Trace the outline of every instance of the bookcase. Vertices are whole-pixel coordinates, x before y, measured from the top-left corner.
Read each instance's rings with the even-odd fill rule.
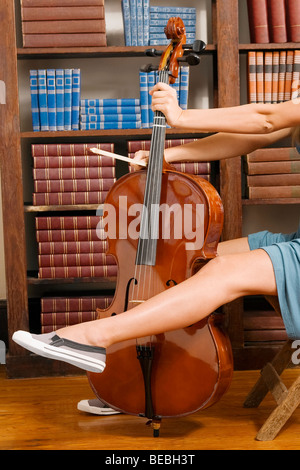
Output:
[[[19,329],[31,329],[31,320],[42,289],[53,289],[60,292],[64,292],[69,289],[90,289],[94,291],[112,292],[115,285],[115,279],[98,279],[44,280],[31,276],[28,270],[32,255],[28,238],[28,226],[30,219],[39,211],[58,211],[57,207],[42,207],[24,206],[24,194],[28,190],[26,178],[28,171],[23,157],[32,143],[59,142],[114,142],[119,153],[124,152],[126,141],[130,140],[150,138],[151,129],[82,131],[32,132],[20,114],[19,94],[22,84],[18,75],[18,67],[23,67],[23,62],[30,61],[34,68],[39,68],[40,63],[50,60],[54,63],[63,59],[90,59],[97,61],[108,59],[123,61],[126,68],[126,61],[139,58],[144,62],[145,47],[131,47],[119,46],[45,49],[39,48],[18,48],[16,44],[16,35],[19,31],[19,2],[14,3],[10,0],[3,0],[0,6],[1,20],[1,47],[0,62],[2,94],[0,109],[1,124],[0,128],[1,170],[7,299],[9,350],[7,358],[7,373],[9,378],[59,374],[76,373],[75,369],[58,362],[47,361],[40,357],[31,355],[11,341],[12,333]],[[213,92],[215,105],[222,107],[240,105],[240,56],[250,49],[264,47],[260,45],[239,44],[239,0],[211,0],[212,20],[212,42],[207,45],[205,54],[212,58],[214,82]],[[220,180],[220,193],[223,201],[225,216],[223,240],[242,237],[243,207],[251,202],[242,200],[242,192],[241,157],[221,161],[219,166]],[[235,367],[239,369],[258,368],[276,351],[277,345],[265,343],[263,347],[258,343],[247,348],[244,333],[244,300],[240,299],[224,307],[235,359]],[[192,130],[181,133],[175,129],[167,129],[167,137],[202,137]],[[296,47],[296,44],[278,45],[276,47]],[[85,210],[95,210],[95,207],[75,208]],[[58,210],[71,210],[67,206]],[[261,204],[267,204],[271,201],[260,201]],[[289,201],[299,204],[299,200]],[[284,201],[276,201],[279,205]]]

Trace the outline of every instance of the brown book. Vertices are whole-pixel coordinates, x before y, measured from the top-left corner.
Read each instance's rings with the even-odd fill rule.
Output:
[[[93,311],[97,308],[103,309],[108,307],[111,303],[113,299],[113,296],[98,296],[92,297],[88,296],[76,297],[56,297],[41,297],[41,313],[64,312],[73,312],[77,313],[83,311]]]
[[[287,51],[286,72],[285,79],[284,100],[287,101],[291,100],[292,94],[292,85],[293,73],[294,55],[294,51]]]
[[[105,33],[69,33],[71,34],[65,33],[67,34],[23,34],[23,48],[30,47],[50,48],[53,47],[102,47],[107,45]]]
[[[248,186],[295,186],[300,185],[300,173],[292,174],[283,174],[261,175],[253,175],[247,176],[247,182]]]
[[[91,192],[106,191],[110,190],[113,185],[116,181],[116,179],[110,178],[103,178],[99,179],[93,178],[95,179],[80,179],[58,180],[38,180],[34,181],[34,189],[35,193],[68,192]]]
[[[273,51],[272,56],[272,103],[277,103],[278,101],[279,80],[279,51]]]
[[[94,229],[63,229],[59,230],[36,230],[36,238],[38,243],[51,242],[75,242],[98,241],[105,240],[104,231],[97,231]]]
[[[52,144],[49,143],[45,144],[31,144],[31,152],[33,157],[40,156],[97,156],[90,149],[94,147],[105,151],[114,152],[114,143],[70,143],[72,144],[64,143],[54,143]],[[111,163],[115,161],[114,159],[110,159]],[[109,157],[103,157],[108,161]]]
[[[284,147],[282,148],[270,148],[258,149],[248,154],[246,157],[247,162],[266,162],[285,161],[289,161],[300,160],[300,155],[297,150],[293,147]]]
[[[35,226],[36,230],[54,230],[85,229],[96,229],[99,223],[101,226],[101,220],[102,220],[100,216],[60,216],[39,216],[35,218]]]
[[[22,22],[22,29],[23,35],[40,34],[48,34],[81,33],[106,33],[105,20],[97,19],[95,20],[80,20],[40,21],[30,21]]]
[[[115,259],[112,255],[108,255],[104,253],[84,253],[82,254],[60,254],[38,255],[38,261],[39,267],[52,267],[91,266],[101,266],[116,265]]]
[[[128,141],[127,144],[128,152],[130,153],[134,153],[140,150],[150,150],[151,141],[149,140],[139,140],[135,141]],[[199,139],[166,139],[165,142],[165,148],[169,148],[186,144],[197,140]]]
[[[300,97],[300,50],[295,50],[294,53],[293,73],[292,80],[292,87],[291,91],[292,95],[291,98],[294,99],[299,99]]]
[[[51,254],[58,254],[91,253],[106,253],[108,246],[106,241],[98,240],[98,241],[64,242],[40,242],[38,245],[38,252],[40,255]]]
[[[92,155],[84,156],[47,156],[46,157],[40,156],[33,157],[33,166],[35,169],[40,168],[40,169],[61,168],[80,168],[103,167],[115,167],[115,159],[114,159],[100,155],[96,155]]]
[[[118,269],[116,265],[109,265],[107,266],[82,266],[60,267],[45,267],[39,268],[38,277],[44,279],[46,278],[51,279],[63,278],[94,277],[113,277],[117,276]]]
[[[257,101],[256,77],[256,52],[254,51],[249,51],[248,54],[248,102],[251,103],[256,103]]]
[[[278,102],[283,102],[284,100],[285,80],[286,72],[287,52],[288,51],[280,51],[279,62],[279,73],[278,94]]]
[[[103,6],[93,6],[75,6],[69,7],[62,6],[56,7],[52,6],[50,9],[48,6],[44,7],[25,7],[25,6],[21,9],[22,21],[37,21],[52,20],[56,21],[60,20],[64,20],[105,19]]]
[[[270,41],[269,35],[268,20],[267,0],[247,0],[249,24],[251,43],[269,43]]]
[[[270,41],[276,43],[283,43],[287,42],[286,14],[285,9],[285,0],[268,0],[268,13],[269,27]]]
[[[264,199],[285,198],[300,198],[300,186],[283,186],[275,187],[270,186],[266,187],[248,187],[248,195],[249,199]]]
[[[300,42],[300,4],[299,0],[286,0],[286,6],[287,24],[288,36],[288,40],[292,42]]]
[[[70,205],[93,204],[103,204],[108,193],[108,191],[97,191],[92,192],[69,192],[47,193],[33,193],[33,206],[64,205]]]
[[[247,162],[246,170],[248,175],[258,175],[265,174],[263,175],[272,174],[277,174],[296,173],[300,173],[300,160],[295,161],[290,161],[268,162]]]
[[[272,52],[271,52],[266,51],[264,55],[264,103],[269,103],[269,105],[272,101],[272,66],[273,56]]]
[[[90,179],[97,178],[115,178],[116,172],[114,167],[97,167],[85,168],[87,167],[79,168],[43,168],[33,169],[33,176],[34,180],[48,179],[52,180],[63,179],[82,179],[86,178]]]
[[[104,0],[21,0],[21,6],[24,7],[65,7],[86,6],[104,6]]]

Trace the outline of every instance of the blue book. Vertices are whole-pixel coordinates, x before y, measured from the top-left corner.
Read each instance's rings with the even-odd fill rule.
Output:
[[[165,27],[168,21],[169,17],[169,16],[164,19],[152,19],[152,16],[149,22],[149,27],[151,28],[161,26],[161,27]],[[185,20],[183,21],[186,28],[196,26],[196,18],[193,20]]]
[[[150,31],[149,29],[150,35],[154,33],[165,34],[164,31],[164,26],[150,26]],[[186,33],[195,33],[196,31],[196,27],[194,26],[186,26]]]
[[[148,73],[141,71],[139,72],[140,90],[140,98],[141,116],[142,128],[149,128],[149,120],[148,99]]]
[[[30,70],[30,83],[31,103],[32,121],[33,131],[40,131],[40,119],[39,112],[38,91],[38,74],[37,70]]]
[[[138,46],[143,46],[144,44],[144,36],[143,29],[144,25],[143,10],[143,0],[136,0],[137,4],[137,42]]]
[[[152,110],[151,106],[152,102],[152,97],[149,93],[150,91],[154,86],[156,82],[156,72],[154,71],[148,73],[148,120],[150,129],[152,126],[153,128],[154,113]]]
[[[188,100],[189,82],[189,67],[187,66],[181,66],[180,71],[180,77],[179,98],[179,104],[182,109],[187,109]]]
[[[164,32],[158,33],[151,33],[150,31],[150,40],[166,40],[166,38],[169,43],[171,41],[167,39],[165,34]],[[193,33],[186,33],[186,39],[193,40],[195,39],[195,32],[191,32]]]
[[[72,101],[72,69],[65,69],[64,72],[64,130],[71,130],[71,123]]]
[[[80,102],[81,80],[81,76],[80,69],[73,69],[72,72],[72,101],[71,122],[71,126],[72,130],[79,130],[79,106]]]
[[[81,99],[80,102],[80,106],[83,107],[107,107],[105,106],[112,107],[139,106],[140,104],[140,100],[135,98],[126,98],[122,99]]]
[[[64,129],[64,70],[62,69],[56,69],[56,122],[57,130],[59,131],[63,131]]]
[[[40,121],[41,131],[48,131],[49,129],[48,115],[47,96],[47,85],[46,70],[42,69],[38,69],[38,91],[39,103],[40,117]]]
[[[122,0],[122,12],[123,18],[124,34],[125,46],[130,46],[132,45],[131,40],[131,28],[130,11],[130,7],[129,0]]]
[[[131,44],[132,46],[136,46],[138,45],[137,34],[137,0],[130,0],[130,8],[131,28]]]
[[[139,121],[137,122],[133,121],[131,122],[110,122],[106,123],[102,122],[89,123],[81,122],[80,125],[81,130],[94,130],[115,129],[137,129],[141,128],[141,122]]]
[[[154,13],[156,12],[151,12],[150,15],[150,19],[153,20],[164,20],[168,21],[169,18],[173,16],[173,15],[169,13],[160,12]],[[184,22],[185,24],[185,20],[195,20],[196,16],[196,11],[193,13],[180,13],[180,17]]]
[[[196,9],[195,8],[181,7],[169,7],[155,6],[151,6],[150,9],[150,13],[169,13],[173,15],[174,13],[174,15],[182,13],[183,14],[194,14],[196,13]]]
[[[83,122],[90,122],[88,123],[95,122],[124,122],[141,121],[141,114],[136,113],[138,114],[133,115],[129,114],[110,114],[106,115],[100,114],[102,115],[92,114],[89,115],[83,114],[80,117],[80,121]]]
[[[120,106],[118,107],[114,106],[114,107],[105,106],[103,107],[80,107],[80,114],[129,114],[133,114],[140,113],[140,106],[123,106],[125,107]]]
[[[57,130],[56,123],[56,97],[55,74],[55,70],[53,69],[48,69],[46,70],[47,82],[47,98],[48,112],[48,116],[49,130],[51,131],[55,131]]]
[[[143,28],[144,36],[144,44],[142,45],[148,46],[149,44],[149,32],[150,12],[150,0],[143,0],[143,10],[144,24]]]

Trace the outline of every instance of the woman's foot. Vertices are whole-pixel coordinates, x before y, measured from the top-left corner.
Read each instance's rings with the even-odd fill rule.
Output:
[[[119,414],[120,414],[120,412],[115,410],[104,403],[100,400],[96,398],[95,399],[83,400],[80,401],[77,405],[78,410],[92,414],[104,416]]]
[[[104,371],[106,363],[106,352],[105,348],[83,344],[60,337],[54,332],[45,334],[37,335],[24,331],[19,330],[13,334],[12,338],[16,343],[32,352],[44,357],[51,359],[59,360],[73,365],[86,371],[99,373]]]

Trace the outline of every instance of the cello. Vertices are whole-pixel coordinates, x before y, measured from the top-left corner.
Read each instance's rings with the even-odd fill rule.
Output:
[[[223,206],[219,195],[214,187],[206,180],[198,176],[184,174],[176,170],[164,160],[166,121],[162,112],[155,112],[148,165],[147,169],[131,172],[118,179],[108,194],[104,206],[103,213],[109,253],[115,257],[118,267],[118,274],[114,299],[109,307],[98,311],[98,318],[121,314],[161,292],[187,279],[216,255],[223,224]],[[147,418],[152,425],[154,437],[158,437],[162,418],[183,416],[208,407],[220,399],[231,383],[233,364],[230,342],[223,326],[223,315],[213,313],[208,317],[183,329],[122,342],[107,348],[107,366],[102,374],[88,373],[89,383],[96,396],[109,406],[121,412]],[[181,18],[170,18],[164,31],[170,43],[161,58],[159,66],[159,82],[173,83],[178,73],[178,60],[184,55],[185,28]]]

